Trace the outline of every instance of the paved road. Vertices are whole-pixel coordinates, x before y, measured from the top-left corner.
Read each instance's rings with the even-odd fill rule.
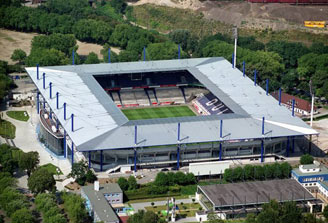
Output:
[[[145,202],[141,203],[132,203],[131,205],[137,213],[138,210],[145,210],[145,207],[151,206],[151,202]],[[176,199],[176,204],[180,204],[181,202],[186,203],[192,203],[192,199],[178,199],[177,201]],[[165,201],[158,201],[154,202],[154,206],[159,206],[166,205],[167,203],[166,199]]]

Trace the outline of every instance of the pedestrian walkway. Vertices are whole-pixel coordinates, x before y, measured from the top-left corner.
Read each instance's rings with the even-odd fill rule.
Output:
[[[143,202],[141,203],[131,203],[132,208],[137,212],[139,210],[145,210],[145,207],[153,206],[150,204],[153,202]],[[192,199],[188,198],[189,199],[180,199],[176,200],[176,204],[180,204],[182,202],[186,204],[188,203],[192,203]],[[160,206],[167,205],[167,200],[163,200],[165,201],[154,201],[154,206]]]

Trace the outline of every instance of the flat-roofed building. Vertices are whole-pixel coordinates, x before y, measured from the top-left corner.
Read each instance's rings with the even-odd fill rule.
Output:
[[[324,181],[328,181],[328,168],[316,161],[314,161],[314,164],[302,165],[301,164],[298,168],[294,168],[292,171],[292,177],[300,183],[305,187],[309,188],[318,186],[318,182]]]
[[[94,222],[99,222],[101,221],[105,223],[118,223],[120,222],[119,218],[116,213],[116,207],[120,206],[123,202],[123,193],[121,189],[118,184],[114,183],[99,185],[99,182],[96,181],[94,187],[93,185],[85,186],[81,187],[81,195],[86,201],[86,207],[88,211],[90,216],[94,218]]]
[[[280,180],[258,181],[226,184],[221,184],[202,186],[198,186],[196,196],[197,200],[205,207],[206,211],[215,211],[221,218],[226,219],[233,218],[237,216],[242,217],[246,216],[247,213],[255,212],[255,213],[260,211],[262,205],[270,202],[270,200],[275,200],[281,203],[289,201],[294,201],[306,211],[322,210],[322,202],[314,197],[300,184],[295,179],[284,179]]]

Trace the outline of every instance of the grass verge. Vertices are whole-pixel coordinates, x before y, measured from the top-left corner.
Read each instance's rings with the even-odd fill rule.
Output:
[[[11,122],[4,120],[0,119],[0,136],[2,136],[4,138],[10,139],[14,139],[15,137],[15,133],[16,129],[15,124],[14,126]]]
[[[6,113],[9,117],[20,121],[24,121],[24,122],[28,121],[29,117],[29,116],[26,111],[7,111]]]
[[[57,168],[59,169],[59,175],[62,175],[63,174],[61,170],[56,166],[50,163],[40,166],[40,168],[44,168],[48,170],[48,171],[54,175],[57,175],[58,174],[57,172]]]

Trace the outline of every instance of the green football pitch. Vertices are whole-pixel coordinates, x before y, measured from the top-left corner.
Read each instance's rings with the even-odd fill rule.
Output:
[[[123,109],[122,111],[126,116],[129,120],[136,120],[149,119],[164,118],[175,117],[192,116],[196,116],[196,114],[187,106],[169,106],[165,107],[151,107],[147,108],[127,109]]]

